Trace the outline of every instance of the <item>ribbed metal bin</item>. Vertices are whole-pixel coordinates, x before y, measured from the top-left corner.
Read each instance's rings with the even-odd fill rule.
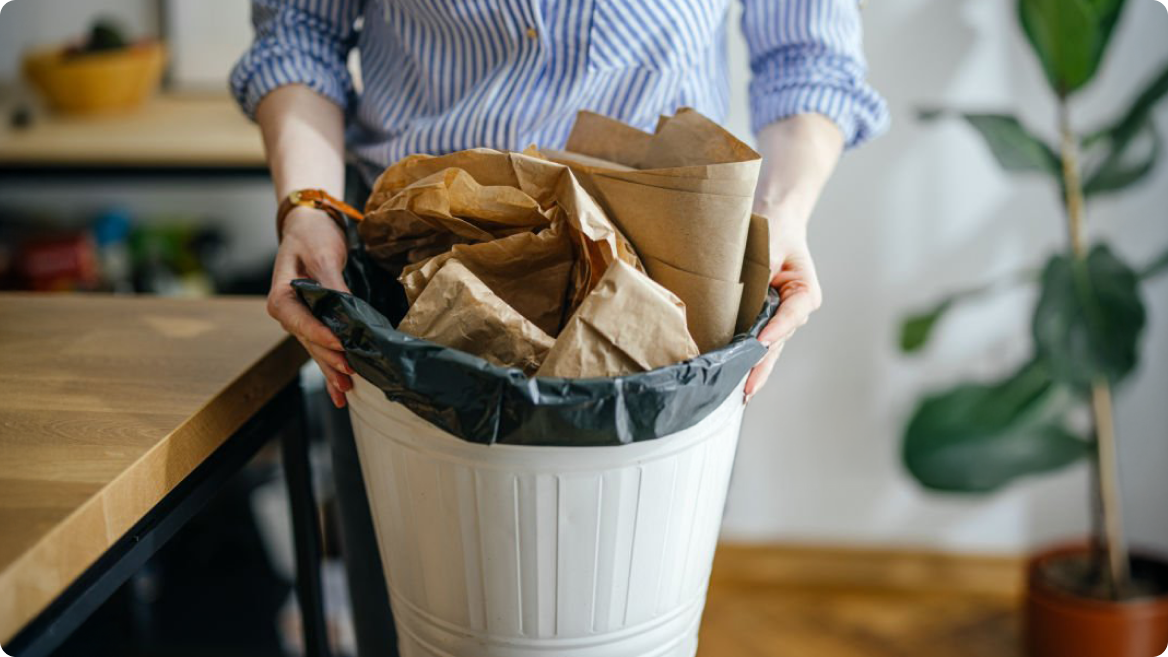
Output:
[[[707,417],[689,429],[651,441],[608,447],[543,447],[473,444],[450,435],[421,419],[357,376],[348,400],[403,657],[692,657],[696,651],[698,630],[743,413],[741,387]]]

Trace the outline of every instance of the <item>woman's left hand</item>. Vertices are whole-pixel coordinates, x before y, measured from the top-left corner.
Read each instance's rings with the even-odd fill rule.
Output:
[[[796,330],[806,324],[811,314],[822,305],[822,293],[808,245],[806,233],[806,221],[780,218],[771,220],[771,286],[779,292],[780,304],[775,315],[760,333],[759,339],[768,349],[767,355],[750,373],[745,386],[746,401],[750,400],[766,383],[786,342]]]
[[[764,127],[758,134],[759,151],[764,158],[753,212],[768,218],[770,233],[771,286],[777,290],[781,301],[775,316],[761,331],[759,339],[768,349],[767,355],[751,372],[745,385],[745,397],[748,402],[765,384],[786,342],[822,304],[822,294],[807,240],[807,225],[820,192],[838,161],[844,143],[843,134],[831,120],[819,114],[809,113],[791,116]]]

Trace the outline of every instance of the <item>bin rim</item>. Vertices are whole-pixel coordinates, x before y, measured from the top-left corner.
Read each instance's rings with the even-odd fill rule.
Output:
[[[466,441],[488,443],[563,445],[613,445],[658,438],[692,426],[718,406],[768,351],[757,336],[778,309],[779,295],[772,287],[749,330],[739,333],[725,346],[678,363],[648,371],[614,377],[571,378],[526,376],[519,368],[497,366],[480,357],[399,332],[382,312],[356,294],[326,288],[311,279],[297,279],[291,283],[298,297],[340,339],[353,370],[382,390],[390,401],[402,403],[427,421]],[[557,431],[569,442],[546,443],[528,430]]]

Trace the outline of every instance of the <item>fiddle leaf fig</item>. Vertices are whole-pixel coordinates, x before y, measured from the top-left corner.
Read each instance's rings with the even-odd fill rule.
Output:
[[[927,343],[936,324],[952,305],[952,299],[946,299],[930,310],[909,316],[902,322],[900,337],[900,346],[903,353],[910,353],[920,350]]]
[[[924,348],[940,320],[956,305],[973,300],[1008,287],[1024,283],[1031,283],[1037,280],[1038,272],[1029,268],[1011,273],[1007,276],[949,294],[929,309],[908,316],[902,321],[900,335],[900,347],[903,353],[912,353]]]
[[[1083,187],[1083,193],[1088,196],[1122,190],[1142,180],[1154,169],[1163,146],[1151,120],[1146,118],[1141,133],[1147,137],[1142,141],[1147,147],[1140,149],[1141,139],[1125,140],[1121,146],[1114,146],[1097,168],[1087,177]]]
[[[1100,163],[1086,177],[1084,193],[1088,195],[1121,190],[1145,177],[1154,167],[1158,159],[1162,145],[1152,120],[1151,111],[1168,93],[1168,64],[1142,90],[1126,113],[1112,125],[1088,135],[1083,141],[1084,148],[1091,152],[1104,151]],[[1141,143],[1149,145],[1140,151]]]
[[[972,126],[983,138],[999,165],[1007,171],[1032,172],[1040,172],[1060,176],[1061,170],[1058,157],[1050,146],[1027,130],[1016,117],[1004,114],[952,112]],[[943,110],[931,109],[918,111],[918,116],[923,120],[933,120],[951,113]]]
[[[941,491],[974,493],[995,490],[1022,476],[1050,471],[1069,465],[1089,453],[1090,445],[1065,428],[1064,419],[1074,397],[1068,390],[1054,382],[1042,361],[1033,361],[1003,381],[991,384],[963,384],[943,393],[928,397],[920,403],[907,426],[903,442],[902,458],[909,472],[924,486]]]
[[[1088,135],[1084,140],[1084,146],[1090,146],[1099,142],[1109,142],[1112,150],[1121,150],[1144,129],[1152,110],[1158,102],[1168,95],[1168,63],[1142,90],[1123,117],[1108,127]]]
[[[1168,271],[1168,249],[1166,249],[1141,268],[1139,272],[1140,278],[1145,280],[1157,277]]]
[[[1123,0],[1018,0],[1018,12],[1023,29],[1041,64],[1050,85],[1059,97],[1064,98],[1086,85],[1093,78],[1102,60],[1123,5]]]
[[[1032,329],[1039,357],[1046,365],[1055,380],[1082,389],[1088,388],[1098,377],[1105,377],[1113,383],[1121,382],[1136,366],[1138,359],[1138,342],[1146,321],[1146,310],[1139,295],[1139,276],[1105,245],[1097,245],[1085,259],[1062,254],[1051,257],[1043,273],[1041,295],[1033,317]]]

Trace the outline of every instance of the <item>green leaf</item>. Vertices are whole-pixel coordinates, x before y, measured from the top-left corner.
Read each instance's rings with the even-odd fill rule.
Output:
[[[1123,6],[1123,0],[1018,0],[1018,11],[1022,27],[1041,64],[1052,89],[1061,97],[1066,97],[1090,82],[1097,71]]]
[[[87,52],[95,52],[120,49],[127,47],[128,42],[120,25],[108,18],[98,18],[91,24],[89,39],[83,48]]]
[[[1016,117],[1004,114],[954,112],[937,109],[920,109],[917,116],[924,121],[931,121],[947,115],[956,115],[964,119],[982,136],[1000,166],[1009,171],[1035,171],[1061,175],[1060,161],[1053,149],[1040,139],[1029,132]]]
[[[1137,182],[1153,170],[1158,158],[1162,145],[1156,133],[1151,113],[1156,104],[1168,94],[1168,63],[1159,74],[1146,85],[1126,113],[1115,123],[1084,138],[1082,145],[1089,153],[1101,150],[1105,153],[1098,159],[1100,163],[1086,178],[1084,193],[1089,194],[1118,190]],[[1151,141],[1150,148],[1133,156],[1142,136],[1144,142]]]
[[[1037,280],[1039,271],[1032,269],[1025,269],[1010,273],[1004,277],[951,293],[935,305],[929,310],[907,316],[902,322],[900,334],[900,347],[903,353],[912,353],[921,349],[928,341],[936,325],[945,314],[958,303],[967,302],[1002,289],[1024,283],[1032,283]]]
[[[997,161],[1005,169],[1011,171],[1039,171],[1058,174],[1060,170],[1059,159],[1051,148],[1038,138],[1034,136],[1013,116],[998,114],[976,114],[968,113],[963,116],[983,137]]]
[[[1126,114],[1113,124],[1086,137],[1084,141],[1084,148],[1099,142],[1109,142],[1113,150],[1121,150],[1143,130],[1150,117],[1152,108],[1168,93],[1168,62],[1163,68],[1143,89],[1129,108]]]
[[[1122,190],[1142,180],[1154,169],[1160,155],[1162,143],[1149,116],[1144,122],[1142,133],[1146,137],[1143,141],[1147,146],[1141,150],[1139,147],[1141,139],[1129,139],[1120,144],[1114,141],[1110,151],[1100,164],[1087,176],[1082,192],[1087,196]]]
[[[952,299],[946,299],[927,311],[908,316],[902,323],[900,335],[900,347],[903,353],[912,353],[918,351],[927,343],[936,324],[952,305]]]
[[[1136,272],[1116,257],[1106,245],[1099,245],[1084,259],[1063,255],[1052,256],[1042,275],[1042,292],[1033,318],[1032,329],[1039,357],[1046,364],[1054,380],[1085,389],[1098,377],[1107,377],[1113,384],[1122,381],[1137,365],[1139,340],[1146,321],[1146,312],[1139,293],[1139,280]]]
[[[1139,277],[1144,280],[1150,279],[1159,276],[1168,270],[1168,249],[1166,249],[1144,266],[1139,272]]]
[[[1073,395],[1053,381],[1042,363],[1034,361],[1003,381],[992,384],[964,384],[943,393],[928,397],[920,403],[906,428],[902,456],[907,469],[922,485],[935,490],[958,492],[983,492],[995,490],[1020,477],[1058,469],[1076,461],[1089,453],[1089,444],[1067,431],[1062,420],[1074,400]]]

